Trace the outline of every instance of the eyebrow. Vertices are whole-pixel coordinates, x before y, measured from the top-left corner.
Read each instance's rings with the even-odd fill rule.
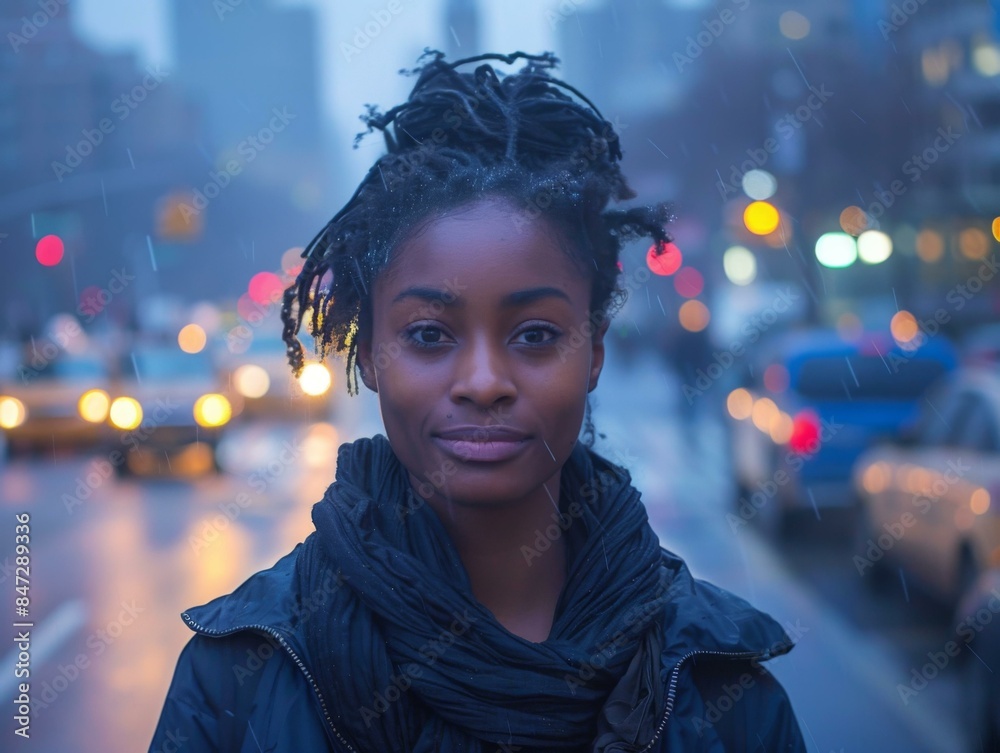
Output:
[[[460,307],[464,306],[464,300],[450,292],[434,288],[414,286],[403,290],[393,299],[392,304],[409,297],[413,297],[430,302],[439,302],[445,305]],[[571,303],[569,296],[563,291],[557,288],[545,286],[508,293],[501,301],[501,306],[510,307],[527,304],[541,299],[551,297],[560,298]]]

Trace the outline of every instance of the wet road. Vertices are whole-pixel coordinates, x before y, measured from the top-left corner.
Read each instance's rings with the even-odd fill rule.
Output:
[[[233,589],[253,571],[268,566],[311,532],[310,509],[333,478],[337,445],[382,429],[373,395],[342,399],[335,423],[306,426],[270,422],[233,428],[222,450],[226,473],[194,482],[103,478],[100,455],[13,461],[0,474],[0,584],[6,614],[13,618],[13,541],[16,512],[31,514],[32,695],[38,702],[28,742],[13,737],[14,653],[4,652],[0,672],[0,698],[4,699],[3,750],[120,752],[146,750],[178,653],[191,634],[177,615],[186,608]],[[693,572],[745,597],[783,622],[799,644],[791,654],[768,664],[785,685],[799,715],[811,751],[822,753],[878,750],[947,753],[959,748],[957,679],[947,670],[905,706],[897,690],[926,652],[942,646],[944,629],[918,601],[872,595],[858,576],[841,541],[822,532],[778,553],[749,527],[733,532],[725,519],[733,493],[722,426],[708,418],[689,425],[676,421],[676,383],[652,359],[607,369],[596,397],[595,424],[606,436],[596,447],[629,467],[665,546],[686,558]]]

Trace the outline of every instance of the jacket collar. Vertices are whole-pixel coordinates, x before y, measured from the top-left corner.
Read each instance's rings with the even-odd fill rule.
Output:
[[[788,652],[794,645],[779,623],[741,598],[706,581],[694,578],[681,558],[663,548],[663,563],[669,574],[669,615],[664,621],[663,663],[665,667],[673,667],[689,655],[699,653],[740,656],[762,661]],[[192,630],[210,636],[221,636],[245,630],[254,630],[280,636],[300,656],[304,655],[305,645],[303,622],[329,602],[329,593],[343,585],[332,576],[324,587],[327,592],[301,596],[295,580],[295,563],[301,544],[297,546],[270,568],[254,574],[233,592],[186,611],[181,616]]]

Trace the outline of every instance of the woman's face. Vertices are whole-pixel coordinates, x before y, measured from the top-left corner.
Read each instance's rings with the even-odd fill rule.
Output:
[[[603,337],[608,323],[595,327],[589,311],[591,281],[570,261],[549,221],[526,218],[501,199],[485,199],[428,221],[398,245],[392,263],[377,278],[372,291],[372,332],[358,341],[364,384],[376,392],[390,445],[409,473],[412,486],[423,499],[449,500],[458,505],[493,506],[521,501],[557,475],[573,449],[582,424],[587,393],[596,387],[604,357]]]

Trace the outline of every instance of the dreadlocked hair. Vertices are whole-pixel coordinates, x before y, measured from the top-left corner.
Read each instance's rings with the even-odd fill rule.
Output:
[[[346,204],[303,250],[304,264],[294,283],[284,291],[281,314],[288,359],[296,378],[304,367],[303,347],[297,336],[304,319],[315,342],[315,353],[323,360],[332,348],[339,354],[347,350],[347,393],[357,395],[358,339],[370,332],[372,311],[371,293],[376,276],[389,264],[393,248],[424,220],[488,196],[505,199],[516,210],[512,220],[519,226],[541,215],[562,231],[575,264],[592,276],[591,315],[599,319],[610,317],[624,302],[627,294],[620,284],[619,252],[624,241],[650,236],[661,250],[671,240],[664,227],[672,218],[666,204],[607,211],[608,202],[635,198],[618,165],[622,155],[618,133],[583,94],[548,73],[560,62],[553,54],[486,54],[451,62],[445,62],[443,52],[427,49],[414,69],[400,72],[418,77],[407,101],[383,113],[370,104],[362,118],[368,129],[355,137],[354,148],[365,135],[377,129],[383,133],[387,152],[376,161]],[[509,65],[520,58],[527,62],[518,72],[499,74],[486,59]],[[481,62],[472,72],[458,72],[458,67]]]

